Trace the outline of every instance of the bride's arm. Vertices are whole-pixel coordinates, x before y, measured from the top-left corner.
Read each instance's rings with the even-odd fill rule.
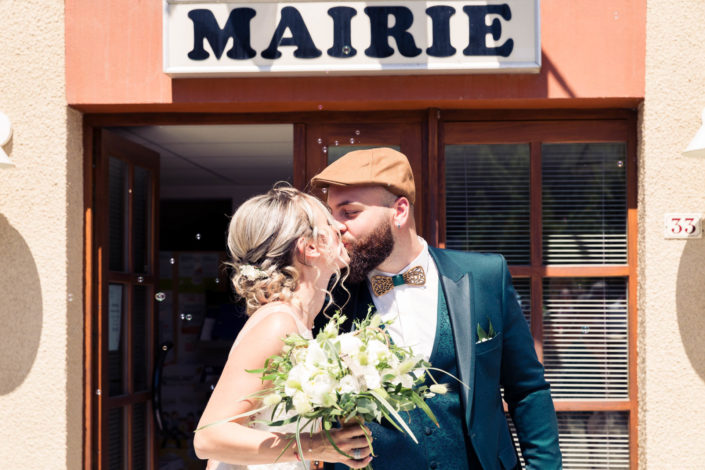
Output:
[[[298,329],[292,317],[284,313],[273,313],[252,327],[231,351],[223,371],[200,419],[198,427],[253,410],[260,405],[253,400],[241,400],[241,398],[266,388],[257,374],[246,373],[246,369],[260,369],[267,357],[281,353],[283,345],[282,338]],[[237,464],[254,464],[273,463],[290,442],[290,434],[248,428],[246,418],[237,421],[218,424],[199,431],[194,436],[194,446],[197,456],[202,459],[210,459]],[[333,449],[318,432],[312,436],[307,432],[301,436],[304,449],[301,453],[294,442],[279,459],[280,462],[294,461],[302,455],[304,459],[341,462],[354,467],[364,467],[370,460],[350,461]],[[366,447],[366,442],[359,425],[334,432],[336,444],[344,450]],[[369,450],[364,448],[361,456],[368,456]]]

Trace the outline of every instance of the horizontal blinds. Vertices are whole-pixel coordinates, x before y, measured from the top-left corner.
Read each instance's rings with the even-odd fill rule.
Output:
[[[108,413],[108,470],[123,470],[125,466],[125,439],[124,407],[110,409]]]
[[[132,441],[132,470],[147,470],[149,467],[148,459],[149,455],[148,444],[149,439],[148,434],[148,419],[150,418],[147,413],[147,406],[145,402],[132,404],[132,431],[131,435]]]
[[[627,264],[626,190],[626,168],[625,164],[626,148],[625,143],[572,143],[568,144],[542,144],[543,254],[544,264]]]
[[[625,278],[546,278],[544,282],[543,302],[544,306],[544,340],[543,347],[546,378],[550,382],[553,397],[559,399],[628,399],[628,377],[627,282]]]
[[[505,416],[507,420],[512,437],[513,442],[518,455],[519,455],[519,459],[521,464],[521,469],[525,468],[525,462],[521,453],[521,450],[517,435],[516,428],[510,415],[505,412]]]
[[[530,265],[530,149],[528,144],[510,145],[506,144],[486,145],[446,145],[445,150],[446,202],[446,248],[469,251],[502,253],[510,264]]]
[[[563,459],[563,470],[606,470],[629,469],[629,425],[627,412],[611,412],[589,411],[587,412],[561,412],[557,413],[559,433],[559,442]],[[526,467],[521,455],[516,430],[510,417],[507,415],[508,421],[516,449],[520,456],[522,468]]]
[[[576,470],[629,469],[629,429],[627,412],[598,412],[558,412],[558,419],[560,443],[563,456],[563,468]]]

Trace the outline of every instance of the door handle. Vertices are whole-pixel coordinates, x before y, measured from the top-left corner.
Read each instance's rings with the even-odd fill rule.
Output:
[[[170,341],[166,341],[160,345],[157,358],[155,362],[155,366],[153,376],[152,399],[152,405],[154,420],[160,432],[163,431],[162,410],[161,390],[162,388],[162,376],[164,363],[169,350],[173,348],[173,343]]]

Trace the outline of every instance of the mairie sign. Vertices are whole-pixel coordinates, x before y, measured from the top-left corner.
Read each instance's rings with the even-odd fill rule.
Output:
[[[539,72],[541,58],[539,8],[539,0],[409,1],[295,1],[287,2],[255,1],[234,1],[164,0],[164,71],[174,77],[259,75],[266,74],[293,75],[411,73],[468,73]]]

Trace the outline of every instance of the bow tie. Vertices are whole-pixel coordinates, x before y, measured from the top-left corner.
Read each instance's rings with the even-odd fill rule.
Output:
[[[406,284],[420,286],[424,285],[426,279],[424,269],[420,266],[415,266],[404,273],[393,276],[374,275],[371,280],[372,289],[375,295],[379,297],[385,294],[391,290],[396,286]]]

